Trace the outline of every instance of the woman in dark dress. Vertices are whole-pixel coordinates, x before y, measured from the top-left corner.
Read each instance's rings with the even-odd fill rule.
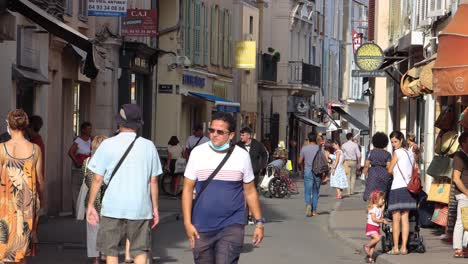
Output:
[[[374,149],[370,151],[363,170],[364,175],[366,175],[366,183],[365,190],[363,196],[363,201],[368,201],[369,195],[375,190],[385,192],[389,189],[391,178],[388,173],[387,169],[390,163],[392,157],[390,153],[385,150],[389,142],[388,137],[385,133],[377,132],[372,138],[372,142]]]

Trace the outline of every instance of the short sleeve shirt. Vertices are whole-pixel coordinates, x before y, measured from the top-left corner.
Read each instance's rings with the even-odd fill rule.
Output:
[[[301,149],[300,156],[300,157],[304,158],[304,169],[307,170],[311,170],[313,166],[313,161],[316,155],[319,150],[319,146],[315,144],[310,144],[305,146]]]
[[[463,184],[467,187],[468,187],[468,162],[466,161],[468,158],[464,152],[460,151],[456,152],[453,158],[453,169],[461,172],[461,180]],[[461,193],[457,186],[455,189],[455,193],[456,195],[461,194]]]
[[[114,176],[105,193],[102,203],[101,215],[108,217],[122,219],[137,220],[152,219],[152,206],[150,188],[150,179],[161,174],[162,170],[158,154],[155,146],[152,141],[139,137],[124,161]],[[117,164],[135,137],[136,133],[121,133],[102,142],[96,152],[92,157],[88,165],[88,169],[99,175],[104,176],[104,183],[108,184],[112,173]]]
[[[243,183],[248,183],[254,181],[254,175],[249,154],[242,148],[236,146],[229,159],[203,192],[194,207],[192,218],[192,224],[196,227],[199,232],[206,232],[215,231],[234,224],[245,224],[246,218],[246,214]],[[197,181],[196,186],[196,192],[198,193],[202,185],[221,162],[226,154],[222,153],[218,153],[211,149],[208,143],[204,143],[193,150],[185,170],[185,177],[192,180]]]
[[[368,212],[367,223],[371,225],[378,226],[379,226],[379,223],[374,222],[372,219],[372,218],[371,214],[375,214],[375,216],[377,219],[381,219],[382,217],[382,210],[376,206],[373,206],[373,208],[368,210]]]

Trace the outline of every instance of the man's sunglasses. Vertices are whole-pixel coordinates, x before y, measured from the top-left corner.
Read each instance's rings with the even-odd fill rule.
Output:
[[[229,132],[231,131],[217,130],[212,128],[208,128],[208,132],[211,134],[214,134],[215,132],[219,135],[223,136],[223,135],[231,133]]]

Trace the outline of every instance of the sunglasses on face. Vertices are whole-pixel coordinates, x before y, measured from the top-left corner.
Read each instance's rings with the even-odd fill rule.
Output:
[[[220,130],[217,130],[213,128],[208,128],[208,132],[211,134],[215,134],[213,133],[217,132],[215,133],[222,136],[231,132],[228,131]]]

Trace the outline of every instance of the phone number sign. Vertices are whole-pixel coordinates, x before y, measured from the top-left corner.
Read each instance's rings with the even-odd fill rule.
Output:
[[[127,12],[127,0],[88,0],[88,16],[106,16],[110,17],[121,16],[125,16]]]

